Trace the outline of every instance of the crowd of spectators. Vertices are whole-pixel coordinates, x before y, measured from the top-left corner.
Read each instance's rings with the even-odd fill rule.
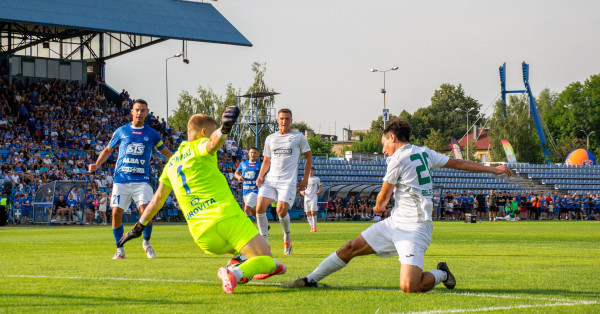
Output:
[[[106,146],[117,128],[131,121],[130,111],[134,101],[125,89],[120,94],[120,100],[116,102],[109,101],[105,95],[104,81],[98,77],[88,85],[57,80],[40,81],[14,80],[10,85],[6,79],[0,79],[0,188],[9,202],[11,211],[8,217],[13,223],[30,223],[33,198],[40,187],[50,182],[62,180],[87,181],[87,192],[75,191],[69,195],[55,196],[51,220],[61,223],[108,223],[111,218],[111,211],[108,205],[114,174],[114,168],[118,154],[117,150],[111,155],[100,170],[95,173],[88,173],[87,168]],[[247,158],[247,150],[239,148],[232,138],[218,152],[219,166],[237,200],[242,203],[242,184],[232,177],[242,159]],[[165,145],[174,152],[187,134],[168,127],[164,118],[157,116],[151,110],[145,123],[160,132]],[[171,195],[157,219],[181,219],[175,198]],[[164,163],[163,156],[154,153],[151,160],[151,184],[156,184]],[[130,221],[137,210],[134,205],[125,210],[125,219]]]
[[[32,198],[42,185],[59,180],[74,180],[87,182],[87,192],[78,190],[55,198],[50,219],[57,222],[100,223],[106,224],[111,218],[111,211],[108,205],[114,174],[114,169],[118,152],[113,153],[97,173],[88,173],[87,168],[106,146],[117,128],[131,121],[130,112],[133,100],[125,89],[121,92],[119,101],[113,102],[106,98],[103,80],[98,78],[88,85],[57,80],[41,81],[15,80],[10,85],[6,79],[0,81],[0,188],[10,203],[11,213],[8,217],[14,223],[31,223]],[[490,195],[478,196],[466,191],[462,194],[454,193],[434,197],[437,218],[447,220],[464,219],[465,214],[480,212],[479,218],[493,220],[512,216],[513,220],[526,219],[600,219],[600,195],[557,195],[500,193],[490,201]],[[329,219],[376,220],[380,218],[371,211],[375,203],[375,193],[367,197],[351,196],[346,199],[335,197],[323,202],[321,208],[327,210]],[[248,150],[237,146],[236,142],[230,137],[218,151],[218,165],[236,199],[243,208],[242,184],[233,177],[241,161],[247,159]],[[164,119],[150,112],[145,123],[159,131],[166,146],[173,152],[186,137],[185,133],[168,127]],[[171,195],[156,219],[181,220],[175,198]],[[153,154],[151,161],[151,183],[155,185],[165,162],[161,154]],[[134,204],[125,212],[125,219],[130,222],[136,209]],[[391,199],[383,216],[387,217],[394,203]],[[303,206],[302,198],[298,197],[296,207],[301,210]]]
[[[505,191],[499,192],[492,190],[486,195],[480,190],[475,196],[472,191],[460,193],[447,192],[441,198],[438,193],[433,196],[434,208],[440,208],[436,213],[438,218],[445,220],[464,220],[466,214],[475,214],[481,221],[486,219],[490,221],[505,220],[515,221],[524,220],[600,220],[600,194],[588,194],[580,195],[576,193],[559,194],[559,192],[547,192],[528,193]]]

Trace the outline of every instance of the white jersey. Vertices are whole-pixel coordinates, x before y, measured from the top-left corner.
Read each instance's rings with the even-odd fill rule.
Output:
[[[306,188],[304,192],[305,194],[305,200],[316,200],[318,199],[317,192],[319,190],[319,186],[321,185],[320,179],[317,177],[313,176],[308,179],[307,187]]]
[[[311,150],[306,138],[302,133],[292,130],[288,133],[284,134],[277,132],[270,135],[266,138],[263,153],[264,157],[271,157],[269,171],[266,176],[266,180],[272,183],[289,184],[297,184],[297,177],[299,157],[300,153],[304,153]]]
[[[443,167],[448,162],[449,157],[438,153],[426,147],[421,147],[410,144],[407,144],[395,151],[393,155],[387,158],[387,169],[386,174],[383,180],[395,186],[394,191],[394,207],[391,214],[391,218],[394,223],[417,222],[431,221],[433,208],[432,195],[432,177],[431,170]]]

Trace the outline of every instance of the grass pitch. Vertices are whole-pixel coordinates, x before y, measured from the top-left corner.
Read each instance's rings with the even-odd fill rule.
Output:
[[[397,258],[361,257],[355,259],[344,269],[324,279],[327,288],[281,289],[277,284],[309,273],[327,256],[371,224],[364,222],[318,222],[318,233],[310,233],[308,223],[292,223],[294,255],[284,256],[280,224],[271,224],[271,244],[275,258],[287,265],[289,271],[284,275],[237,286],[234,295],[225,295],[216,274],[218,268],[226,264],[228,257],[205,255],[192,241],[186,224],[157,224],[154,228],[152,242],[158,257],[152,261],[146,258],[139,239],[126,244],[127,260],[111,260],[115,245],[109,226],[0,227],[0,312],[175,312],[268,313],[281,312],[324,313],[352,312],[365,313],[422,312],[435,313],[487,311],[498,312],[527,312],[600,313],[600,222],[550,222],[506,222],[467,224],[460,222],[435,222],[433,239],[425,258],[425,270],[434,269],[439,261],[446,261],[457,279],[457,288],[448,291],[441,284],[426,294],[405,294],[398,290],[399,264]]]

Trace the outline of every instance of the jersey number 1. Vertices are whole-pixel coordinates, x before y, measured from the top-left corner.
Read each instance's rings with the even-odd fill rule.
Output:
[[[178,165],[180,166],[177,169],[178,173],[180,176],[182,180],[182,184],[186,192],[186,195],[188,195],[192,192],[187,184],[187,179],[182,169],[182,165]]]
[[[428,155],[425,151],[421,154],[414,154],[410,156],[410,160],[412,161],[416,161],[417,159],[422,164],[416,167],[417,176],[418,176],[419,185],[422,185],[427,184],[431,182],[431,172],[428,165],[427,161]],[[425,171],[427,171],[426,176],[422,176],[421,173]]]

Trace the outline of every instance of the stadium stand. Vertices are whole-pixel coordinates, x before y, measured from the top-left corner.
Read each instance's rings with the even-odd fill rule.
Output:
[[[9,220],[18,222],[22,198],[25,193],[33,195],[42,184],[58,180],[85,180],[90,182],[94,199],[98,200],[102,192],[110,195],[116,152],[96,175],[87,173],[87,165],[92,162],[109,141],[115,129],[130,121],[129,113],[133,100],[125,89],[116,95],[100,78],[86,85],[74,82],[55,80],[14,80],[11,85],[5,80],[0,82],[0,167],[0,184],[12,204]],[[582,195],[589,199],[586,212],[588,218],[600,205],[600,166],[572,167],[561,165],[520,164],[508,164],[517,174],[509,180],[495,177],[490,174],[470,173],[448,169],[433,170],[432,177],[438,195],[449,192],[455,194],[475,194],[482,189],[486,195],[490,190],[502,191],[530,200],[537,195],[566,194],[575,199]],[[320,198],[320,204],[325,211],[338,202],[344,215],[357,216],[360,208],[361,219],[369,219],[362,209],[366,201],[379,191],[386,167],[385,160],[366,161],[314,158],[315,175],[321,178],[324,188]],[[247,157],[247,149],[237,147],[232,139],[218,153],[219,166],[238,202],[242,204],[242,185],[232,177],[239,163]],[[186,136],[181,131],[167,128],[162,118],[151,112],[146,123],[160,132],[167,147],[173,151]],[[178,215],[176,199],[172,198],[158,218],[170,221],[183,219]],[[154,154],[151,162],[152,182],[155,186],[164,161],[160,155]],[[299,194],[290,215],[294,218],[303,218],[303,203]],[[299,176],[303,176],[304,162],[300,161]],[[438,209],[444,205],[443,198],[437,202]],[[136,219],[135,210],[128,221]],[[584,208],[585,201],[575,204]],[[358,204],[351,201],[355,197]]]

